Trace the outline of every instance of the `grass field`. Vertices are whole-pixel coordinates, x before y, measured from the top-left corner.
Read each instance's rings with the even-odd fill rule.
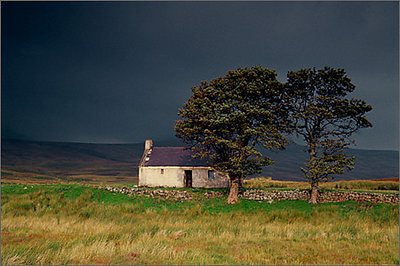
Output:
[[[372,191],[376,192],[379,191],[383,192],[388,191],[399,191],[399,178],[391,178],[389,179],[373,180],[356,180],[346,181],[324,182],[320,183],[320,188],[323,189],[347,190],[360,191]],[[311,185],[307,182],[283,181],[276,180],[272,180],[271,178],[259,177],[261,178],[256,178],[245,180],[244,186],[248,188],[274,188],[297,189],[309,189]]]
[[[399,264],[398,206],[379,204],[348,202],[313,205],[303,201],[284,201],[271,203],[241,200],[239,204],[232,206],[225,203],[226,198],[208,199],[202,198],[202,190],[192,190],[198,201],[178,202],[112,193],[88,185],[70,184],[2,184],[1,252],[2,264]]]

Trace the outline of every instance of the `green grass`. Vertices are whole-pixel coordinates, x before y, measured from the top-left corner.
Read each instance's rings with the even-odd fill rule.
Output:
[[[128,204],[134,204],[142,210],[151,209],[157,211],[161,210],[178,211],[187,208],[191,208],[195,206],[200,206],[202,211],[210,213],[222,213],[243,211],[244,212],[251,212],[279,210],[298,211],[309,213],[315,209],[324,208],[328,206],[345,206],[349,209],[342,209],[346,212],[355,206],[362,208],[362,206],[371,206],[372,209],[379,209],[383,206],[389,206],[384,204],[374,204],[367,203],[359,204],[354,202],[340,203],[325,203],[317,205],[313,205],[309,204],[305,201],[279,201],[272,204],[242,199],[237,205],[227,205],[225,197],[212,199],[207,199],[201,196],[208,189],[184,189],[195,195],[197,200],[181,202],[177,202],[161,199],[157,199],[140,196],[129,196],[125,194],[106,191],[89,185],[69,184],[42,184],[34,185],[12,184],[2,185],[1,191],[2,193],[2,203],[5,204],[17,195],[24,195],[33,197],[39,193],[51,196],[58,196],[62,195],[65,200],[76,200],[81,196],[85,196],[89,195],[90,201],[100,204],[110,204],[115,205],[127,203]]]
[[[211,199],[203,198],[204,189],[185,189],[196,196],[196,200],[180,202],[149,198],[142,196],[130,196],[98,189],[93,186],[74,184],[31,185],[11,184],[1,186],[2,208],[2,258],[4,264],[315,264],[395,264],[399,262],[398,206],[382,204],[347,202],[312,205],[304,201],[281,201],[272,203],[242,200],[236,205],[226,205],[226,197]]]
[[[375,191],[383,191],[394,192],[399,190],[399,181],[383,181],[361,180],[355,180],[353,181],[346,181],[324,182],[320,182],[320,188],[323,189],[339,190],[368,191],[368,192]],[[244,185],[247,188],[275,189],[280,189],[284,190],[293,189],[306,189],[310,188],[310,184],[307,182],[283,181],[273,180],[270,178],[260,177],[247,180],[245,180]]]

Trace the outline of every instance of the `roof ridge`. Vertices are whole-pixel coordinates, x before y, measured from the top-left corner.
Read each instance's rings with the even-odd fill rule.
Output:
[[[155,146],[152,148],[179,148],[190,149],[188,147],[178,146]]]

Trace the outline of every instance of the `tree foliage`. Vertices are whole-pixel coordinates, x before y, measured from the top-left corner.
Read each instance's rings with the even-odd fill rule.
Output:
[[[354,158],[346,155],[345,150],[352,142],[350,138],[352,134],[361,128],[371,127],[372,125],[364,115],[373,108],[362,100],[356,99],[348,98],[348,94],[354,91],[355,87],[347,76],[344,70],[325,67],[326,68],[320,70],[312,69],[302,69],[298,71],[292,71],[287,74],[287,82],[285,88],[285,93],[284,102],[289,107],[293,130],[307,142],[309,158],[303,171],[306,177],[310,180],[312,189],[311,196],[311,202],[316,203],[318,194],[318,183],[322,181],[326,181],[331,179],[333,175],[340,174],[347,170],[351,170],[354,164]]]
[[[196,152],[197,156],[207,159],[212,167],[228,174],[231,181],[231,190],[228,202],[233,203],[237,202],[237,186],[245,176],[259,172],[261,167],[272,163],[271,159],[262,155],[257,149],[258,143],[267,149],[276,148],[284,148],[287,139],[280,133],[288,126],[287,115],[287,110],[282,104],[283,85],[277,81],[275,71],[260,67],[252,67],[230,71],[223,77],[217,78],[209,82],[204,81],[198,86],[192,87],[192,95],[179,112],[180,119],[176,123],[175,127],[177,136],[187,143]]]

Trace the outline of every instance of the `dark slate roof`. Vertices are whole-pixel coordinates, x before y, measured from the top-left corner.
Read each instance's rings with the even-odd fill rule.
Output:
[[[208,166],[208,164],[203,160],[199,158],[192,158],[193,152],[185,147],[154,147],[149,155],[149,160],[145,162],[144,166]]]

